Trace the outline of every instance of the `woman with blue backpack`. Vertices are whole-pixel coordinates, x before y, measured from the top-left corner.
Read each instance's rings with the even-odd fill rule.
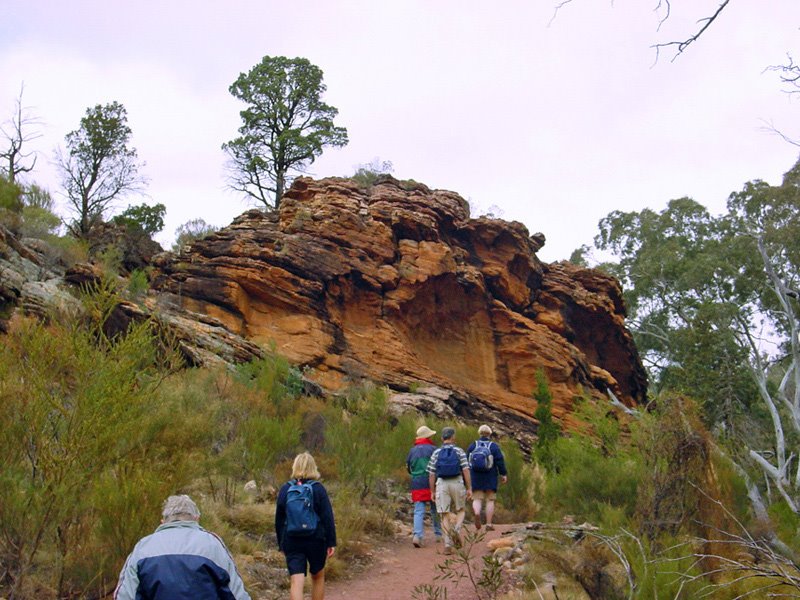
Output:
[[[336,532],[332,507],[326,488],[317,480],[321,477],[312,454],[305,452],[295,458],[292,470],[292,479],[283,485],[278,493],[275,520],[275,528],[279,549],[284,553],[290,578],[290,600],[302,600],[306,570],[310,571],[312,586],[312,600],[323,600],[325,585],[324,569],[327,559],[334,555],[336,544]]]
[[[468,446],[467,452],[473,487],[473,508],[476,529],[481,529],[481,521],[482,501],[486,500],[485,521],[487,530],[493,530],[493,520],[496,494],[498,486],[498,479],[503,483],[507,483],[507,471],[503,454],[498,444],[490,440],[493,431],[487,424],[479,426],[478,433],[480,438]]]

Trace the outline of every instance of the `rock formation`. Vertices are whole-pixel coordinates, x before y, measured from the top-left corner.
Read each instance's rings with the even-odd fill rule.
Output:
[[[489,423],[528,446],[535,431],[533,391],[537,369],[543,369],[551,385],[554,416],[569,423],[573,400],[581,395],[607,400],[610,392],[625,405],[633,406],[645,400],[646,376],[624,321],[625,311],[619,282],[603,273],[565,263],[543,264],[535,255],[545,242],[541,233],[530,236],[523,224],[487,218],[470,219],[467,203],[455,193],[400,182],[388,176],[366,189],[347,179],[297,179],[274,214],[251,209],[229,226],[174,253],[160,253],[153,258],[152,291],[137,303],[121,302],[106,325],[110,332],[123,331],[131,320],[154,318],[193,365],[230,364],[250,360],[272,347],[306,370],[309,388],[336,391],[367,378],[391,388],[393,410],[419,410],[446,418],[457,417]],[[36,240],[20,241],[0,226],[0,333],[16,307],[43,318],[75,315],[82,307],[71,290],[101,280],[101,271],[90,263],[67,266]]]
[[[625,311],[619,282],[601,272],[564,263],[544,264],[535,255],[545,241],[541,233],[531,237],[523,224],[487,218],[470,219],[467,203],[456,194],[384,177],[367,190],[348,179],[296,180],[275,214],[252,209],[234,220],[231,225],[183,249],[179,254],[166,253],[155,257],[156,274],[152,283],[160,303],[204,318],[262,347],[272,345],[327,390],[336,390],[364,377],[405,393],[395,399],[397,404],[438,403],[458,414],[503,423],[531,423],[536,404],[532,398],[537,368],[545,370],[554,396],[553,411],[557,418],[568,418],[575,396],[605,397],[609,390],[628,407],[645,400],[646,375],[624,321]]]

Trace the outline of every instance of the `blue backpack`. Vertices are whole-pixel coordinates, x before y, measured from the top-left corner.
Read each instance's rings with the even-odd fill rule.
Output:
[[[477,440],[476,445],[469,457],[470,466],[474,472],[487,472],[491,471],[494,465],[494,457],[491,452],[491,441]]]
[[[460,475],[462,470],[458,453],[454,445],[444,445],[440,448],[436,464],[436,476],[444,478],[448,478]]]
[[[313,484],[319,483],[317,481],[301,482],[295,479],[290,481],[290,485],[287,491],[286,512],[286,535],[300,537],[314,535],[319,522],[319,518],[314,508]]]

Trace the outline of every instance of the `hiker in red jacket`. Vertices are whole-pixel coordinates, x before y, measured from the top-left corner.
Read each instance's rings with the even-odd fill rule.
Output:
[[[427,469],[431,456],[436,448],[431,438],[437,433],[424,425],[417,429],[415,442],[408,454],[406,462],[408,471],[411,476],[411,498],[414,505],[413,530],[412,544],[419,549],[423,544],[423,532],[425,511],[429,508],[434,532],[437,542],[442,540],[442,532],[439,519],[429,486]]]

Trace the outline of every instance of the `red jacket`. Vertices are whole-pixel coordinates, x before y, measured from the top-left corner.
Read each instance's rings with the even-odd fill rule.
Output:
[[[417,438],[407,457],[407,469],[411,476],[411,496],[413,502],[428,502],[432,500],[429,484],[427,469],[428,464],[436,446],[430,438]]]

